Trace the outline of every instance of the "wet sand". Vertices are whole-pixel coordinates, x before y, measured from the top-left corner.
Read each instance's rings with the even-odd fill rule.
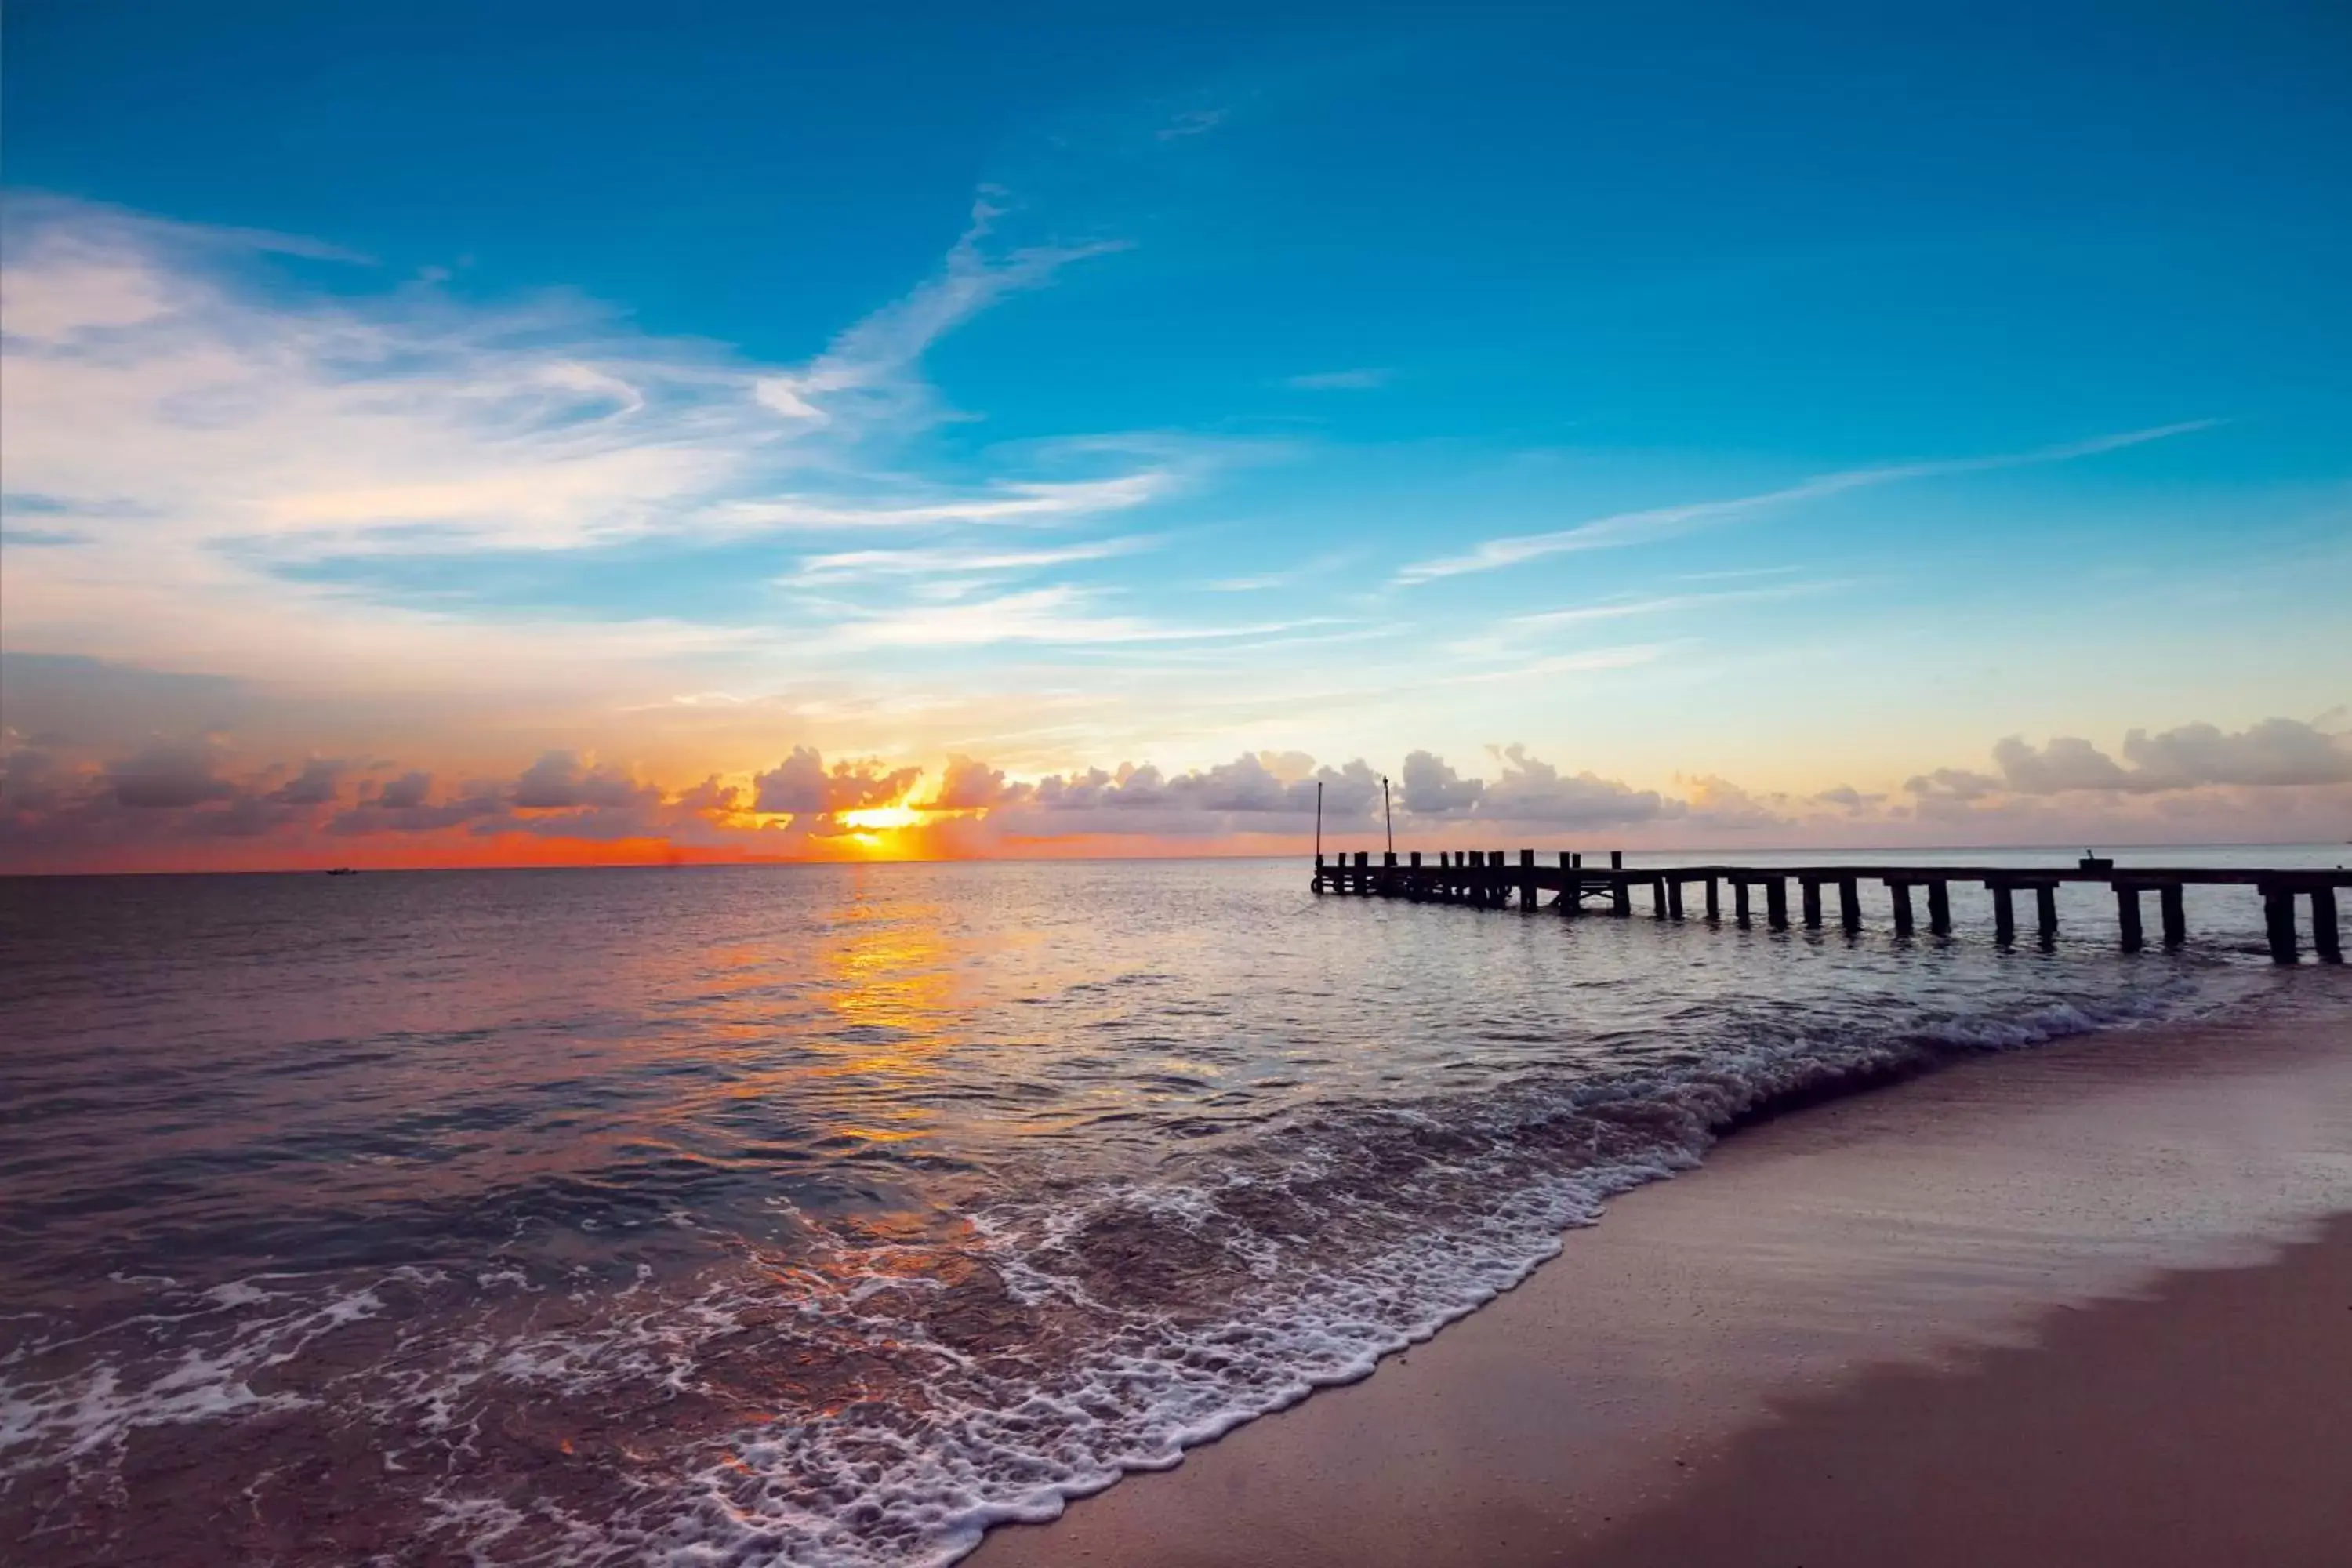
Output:
[[[1045,1525],[998,1530],[968,1562],[982,1564],[1596,1564],[1979,1563],[2342,1563],[2352,1553],[2352,1514],[2340,1500],[2352,1423],[2352,1055],[2344,977],[2327,975],[2252,1025],[2124,1032],[1980,1062],[1743,1131],[1694,1173],[1626,1195],[1524,1285],[1349,1387],[1328,1391],[1192,1453],[1175,1471],[1131,1478]]]

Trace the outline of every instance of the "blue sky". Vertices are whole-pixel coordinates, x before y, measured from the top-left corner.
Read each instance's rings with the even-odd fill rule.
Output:
[[[15,659],[94,660],[122,679],[205,677],[248,688],[218,744],[277,756],[384,754],[395,733],[449,767],[501,768],[558,745],[673,782],[751,775],[795,744],[933,768],[960,752],[1029,775],[1127,762],[1192,770],[1258,750],[1396,764],[1418,748],[1492,774],[1505,745],[1652,789],[1735,779],[1749,792],[1878,791],[1939,764],[1981,764],[1992,742],[2286,719],[2340,731],[2352,553],[2352,16],[2312,6],[1650,7],[1030,9],[551,6],[32,5],[5,21],[11,375],[6,650]],[[11,725],[63,755],[157,742],[145,705]]]

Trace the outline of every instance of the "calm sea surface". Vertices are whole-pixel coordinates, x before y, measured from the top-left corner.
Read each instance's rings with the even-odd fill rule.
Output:
[[[1716,1132],[1763,1101],[2095,1027],[2231,1011],[2302,981],[2266,963],[2251,889],[2190,889],[2189,950],[2119,957],[2106,894],[2065,889],[2059,943],[1995,951],[1982,891],[1955,889],[1956,937],[1897,942],[1874,901],[1861,936],[1540,916],[1309,896],[1299,863],[1192,862],[13,880],[0,883],[0,1546],[9,1563],[939,1563],[969,1549],[990,1521],[1031,1516],[1338,1379],[1515,1283],[1612,1193],[1699,1160]],[[2125,854],[2124,862],[2337,865],[2338,847]]]

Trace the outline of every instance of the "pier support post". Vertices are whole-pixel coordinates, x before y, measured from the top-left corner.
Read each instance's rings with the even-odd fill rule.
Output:
[[[1854,878],[1843,878],[1839,880],[1839,891],[1842,924],[1843,930],[1849,934],[1858,931],[1861,922],[1861,910],[1857,882]]]
[[[1564,850],[1559,852],[1559,862],[1562,879],[1562,887],[1555,906],[1564,915],[1572,915],[1578,912],[1580,900],[1578,895],[1578,879],[1575,872],[1573,853]]]
[[[2125,952],[2137,952],[2144,945],[2140,902],[2140,889],[2137,886],[2116,885],[2114,889],[2116,897],[2121,946]]]
[[[1538,908],[1538,897],[1535,878],[1536,850],[1524,847],[1520,852],[1520,906],[1523,912],[1532,913]]]
[[[1998,943],[2005,945],[2013,942],[2015,931],[2013,891],[2007,884],[1989,884],[1994,900],[1995,939]]]
[[[1667,913],[1670,919],[1678,921],[1685,919],[1683,886],[1679,879],[1672,879],[1665,884]]]
[[[1621,876],[1612,882],[1612,916],[1618,918],[1627,918],[1631,915],[1630,882]]]
[[[1326,868],[1325,857],[1318,851],[1315,857],[1315,869],[1311,884],[1312,891],[1319,897],[1325,890]]]
[[[2040,942],[2046,946],[2054,942],[2058,930],[2054,885],[2044,884],[2035,889]]]
[[[1735,879],[1732,884],[1734,899],[1735,921],[1741,929],[1749,928],[1751,921],[1748,884],[1744,880]]]
[[[1710,874],[1705,880],[1705,919],[1710,923],[1718,923],[1720,917],[1719,910],[1717,879]]]
[[[2320,961],[2341,963],[2343,960],[2334,889],[2321,885],[2311,889],[2310,896],[2315,952]]]
[[[1808,929],[1819,929],[1822,922],[1820,884],[1817,880],[1808,879],[1801,881],[1802,919]]]
[[[2185,943],[2186,931],[2183,889],[2180,883],[2165,884],[2158,891],[2164,943],[2168,948],[2178,947]]]
[[[1932,933],[1938,936],[1948,936],[1952,931],[1948,882],[1935,879],[1927,884],[1928,891],[1927,895],[1930,928]]]
[[[1370,868],[1370,853],[1365,851],[1358,851],[1355,856],[1356,877],[1354,890],[1359,896],[1368,896],[1373,891],[1373,881]]]
[[[1886,882],[1892,908],[1895,934],[1899,937],[1912,936],[1914,925],[1910,883],[1891,879]]]
[[[1668,881],[1663,878],[1653,878],[1651,888],[1653,898],[1653,915],[1654,920],[1663,921],[1668,919]]]
[[[1773,876],[1766,879],[1768,922],[1773,930],[1786,930],[1788,926],[1786,883],[1783,878]]]
[[[1623,863],[1623,855],[1622,850],[1612,850],[1610,863],[1612,869],[1622,869]]]
[[[2297,943],[2294,914],[2294,895],[2291,889],[2269,884],[2261,889],[2264,903],[2266,930],[2271,953],[2274,963],[2292,964],[2297,963]]]

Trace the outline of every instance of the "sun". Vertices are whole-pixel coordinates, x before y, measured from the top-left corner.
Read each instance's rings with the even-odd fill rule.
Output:
[[[839,819],[844,826],[862,833],[896,830],[916,826],[921,819],[921,815],[902,804],[857,809],[843,813]]]

